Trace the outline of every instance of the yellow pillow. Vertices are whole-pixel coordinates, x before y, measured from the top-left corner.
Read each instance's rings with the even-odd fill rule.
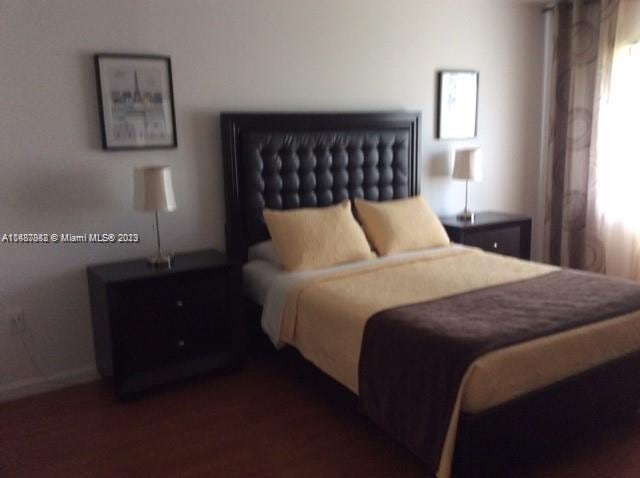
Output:
[[[352,214],[350,203],[347,199],[338,205],[321,208],[305,208],[281,211],[265,209],[263,213],[266,224],[278,254],[285,269],[289,271],[297,271],[321,268],[339,264],[372,258],[374,256],[364,233]]]
[[[416,250],[448,245],[450,241],[446,232],[440,221],[422,196],[410,197],[412,198],[381,202],[354,199],[357,213],[369,240],[378,254],[384,256],[399,252]]]

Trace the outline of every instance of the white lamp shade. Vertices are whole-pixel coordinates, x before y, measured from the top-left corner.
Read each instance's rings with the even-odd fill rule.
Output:
[[[467,149],[457,150],[455,153],[454,167],[452,177],[458,179],[472,181],[482,181],[482,162],[481,153],[479,148],[474,148],[472,149]]]
[[[134,171],[134,209],[144,211],[173,211],[177,208],[172,184],[171,172],[169,166],[153,166],[151,167],[136,168]]]

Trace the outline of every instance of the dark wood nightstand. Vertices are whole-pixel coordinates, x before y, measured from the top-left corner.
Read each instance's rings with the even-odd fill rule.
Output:
[[[120,398],[130,398],[151,387],[211,370],[239,366],[243,360],[245,345],[245,329],[242,312],[241,265],[229,261],[224,254],[211,250],[175,255],[172,269],[155,269],[142,260],[92,266],[87,268],[90,295],[97,367],[102,377],[113,377],[116,395]]]
[[[441,217],[441,220],[450,238],[454,242],[481,248],[488,251],[521,258],[529,260],[531,255],[531,218],[527,216],[514,214],[490,212],[477,213],[473,222],[460,221],[454,216]]]

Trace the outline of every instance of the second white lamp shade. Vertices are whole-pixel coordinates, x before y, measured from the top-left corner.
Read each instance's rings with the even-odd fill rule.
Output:
[[[471,181],[482,181],[482,160],[480,148],[470,148],[468,149],[456,150],[455,155],[453,172],[452,177],[456,179]]]
[[[148,167],[136,168],[134,172],[134,209],[144,211],[175,211],[176,205],[172,182],[171,171],[168,166],[152,166]]]

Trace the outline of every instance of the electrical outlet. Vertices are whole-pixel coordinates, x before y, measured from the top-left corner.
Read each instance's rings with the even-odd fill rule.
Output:
[[[24,310],[20,307],[15,307],[7,310],[7,316],[9,320],[10,328],[10,335],[15,336],[24,334],[26,330],[26,323],[25,319]]]

